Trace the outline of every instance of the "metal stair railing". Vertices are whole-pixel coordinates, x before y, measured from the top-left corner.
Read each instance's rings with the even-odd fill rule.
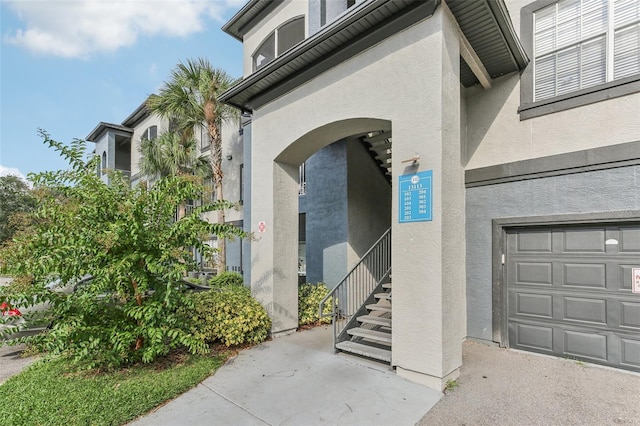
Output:
[[[391,270],[391,227],[385,232],[364,255],[360,260],[332,290],[324,298],[319,305],[319,314],[321,318],[332,316],[334,348],[339,342],[347,339],[346,331],[356,323],[356,317],[364,305],[371,298],[373,293],[390,274]],[[330,305],[331,313],[325,313],[325,309]]]

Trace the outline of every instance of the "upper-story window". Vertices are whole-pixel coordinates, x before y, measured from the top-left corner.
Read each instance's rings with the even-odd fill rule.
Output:
[[[154,140],[157,136],[157,126],[151,126],[144,130],[144,131],[141,136],[141,140],[142,139]]]
[[[210,148],[211,144],[211,139],[208,132],[207,128],[205,125],[201,125],[203,126],[200,126],[201,131],[200,138],[200,144],[201,142],[200,151],[204,151]]]
[[[640,0],[564,0],[534,12],[534,97],[535,101],[560,95],[640,73]]]
[[[522,76],[522,91],[521,119],[558,111],[635,92],[638,88],[632,83],[640,79],[640,0],[538,0],[522,9],[522,40],[533,61]]]
[[[305,39],[305,23],[304,16],[300,16],[289,21],[278,28],[267,37],[258,48],[252,57],[253,61],[253,71],[258,70],[289,49],[301,41]]]

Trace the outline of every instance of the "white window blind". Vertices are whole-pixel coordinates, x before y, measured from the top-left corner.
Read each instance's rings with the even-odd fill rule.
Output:
[[[640,0],[563,0],[540,10],[534,13],[534,100],[538,101],[640,73]]]

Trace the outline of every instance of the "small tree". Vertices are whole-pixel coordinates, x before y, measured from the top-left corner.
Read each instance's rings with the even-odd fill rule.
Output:
[[[194,247],[206,254],[211,249],[202,242],[205,236],[214,234],[221,238],[244,235],[240,229],[226,224],[211,224],[199,218],[201,213],[227,207],[224,203],[203,206],[177,221],[172,220],[176,206],[188,199],[200,198],[203,188],[193,180],[184,176],[162,177],[151,189],[141,185],[133,189],[119,173],[114,173],[109,185],[102,182],[95,172],[98,158],[85,162],[85,142],[77,140],[66,146],[50,138],[48,134],[41,132],[45,142],[69,162],[69,170],[42,173],[30,176],[38,192],[38,207],[35,211],[33,230],[20,236],[0,253],[0,260],[6,270],[12,273],[31,276],[34,284],[25,294],[0,294],[0,302],[8,302],[18,308],[42,302],[51,303],[50,313],[54,319],[53,327],[47,334],[16,340],[36,343],[54,353],[65,353],[92,366],[118,366],[140,361],[149,362],[177,346],[187,347],[192,353],[205,350],[204,343],[189,332],[179,319],[178,311],[186,302],[180,279],[193,263],[187,248]],[[53,292],[45,287],[56,276],[66,283],[90,274],[93,279],[69,295]]]
[[[31,211],[35,205],[35,200],[26,182],[20,177],[14,175],[0,176],[0,244],[10,240],[14,234],[19,228],[22,221],[18,218],[22,214]]]

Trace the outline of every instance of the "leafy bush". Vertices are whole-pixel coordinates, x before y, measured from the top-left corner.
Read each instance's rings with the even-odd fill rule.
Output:
[[[331,322],[331,317],[319,318],[319,304],[322,300],[329,292],[329,290],[324,283],[319,283],[315,284],[309,283],[304,283],[299,285],[298,294],[299,325],[304,325],[316,323],[322,323],[326,324]],[[323,312],[326,316],[331,314],[331,303],[327,303]]]
[[[235,272],[224,272],[220,274],[209,279],[208,284],[209,286],[217,288],[222,288],[230,286],[244,286],[243,277],[239,273]]]
[[[184,313],[190,326],[190,330],[193,335],[207,343],[219,341],[228,346],[246,343],[260,343],[266,339],[271,328],[271,320],[263,306],[256,300],[251,297],[250,290],[244,286],[228,285],[227,287],[204,292],[195,293],[190,296],[193,306],[190,311]]]
[[[177,312],[189,301],[180,289],[183,275],[196,266],[188,247],[194,247],[205,256],[210,254],[212,249],[202,241],[213,233],[222,239],[246,235],[240,229],[227,224],[209,223],[201,219],[201,213],[230,207],[229,203],[221,202],[196,208],[193,213],[174,221],[175,209],[190,199],[201,199],[204,188],[193,176],[177,176],[161,178],[150,188],[143,184],[131,189],[129,181],[119,173],[110,174],[110,184],[105,184],[96,172],[100,159],[96,156],[86,162],[86,142],[77,140],[66,146],[41,132],[46,143],[69,162],[69,169],[30,175],[38,207],[31,213],[31,226],[0,250],[0,266],[8,273],[29,278],[32,282],[23,292],[0,287],[0,303],[7,302],[17,309],[43,303],[50,305],[48,312],[55,321],[48,333],[16,339],[10,343],[32,343],[54,354],[68,355],[86,367],[113,367],[151,361],[177,347],[183,347],[194,353],[206,351],[205,343],[188,332]],[[87,274],[94,278],[77,291],[67,294],[50,291],[47,285],[55,275],[64,283],[69,283]]]

